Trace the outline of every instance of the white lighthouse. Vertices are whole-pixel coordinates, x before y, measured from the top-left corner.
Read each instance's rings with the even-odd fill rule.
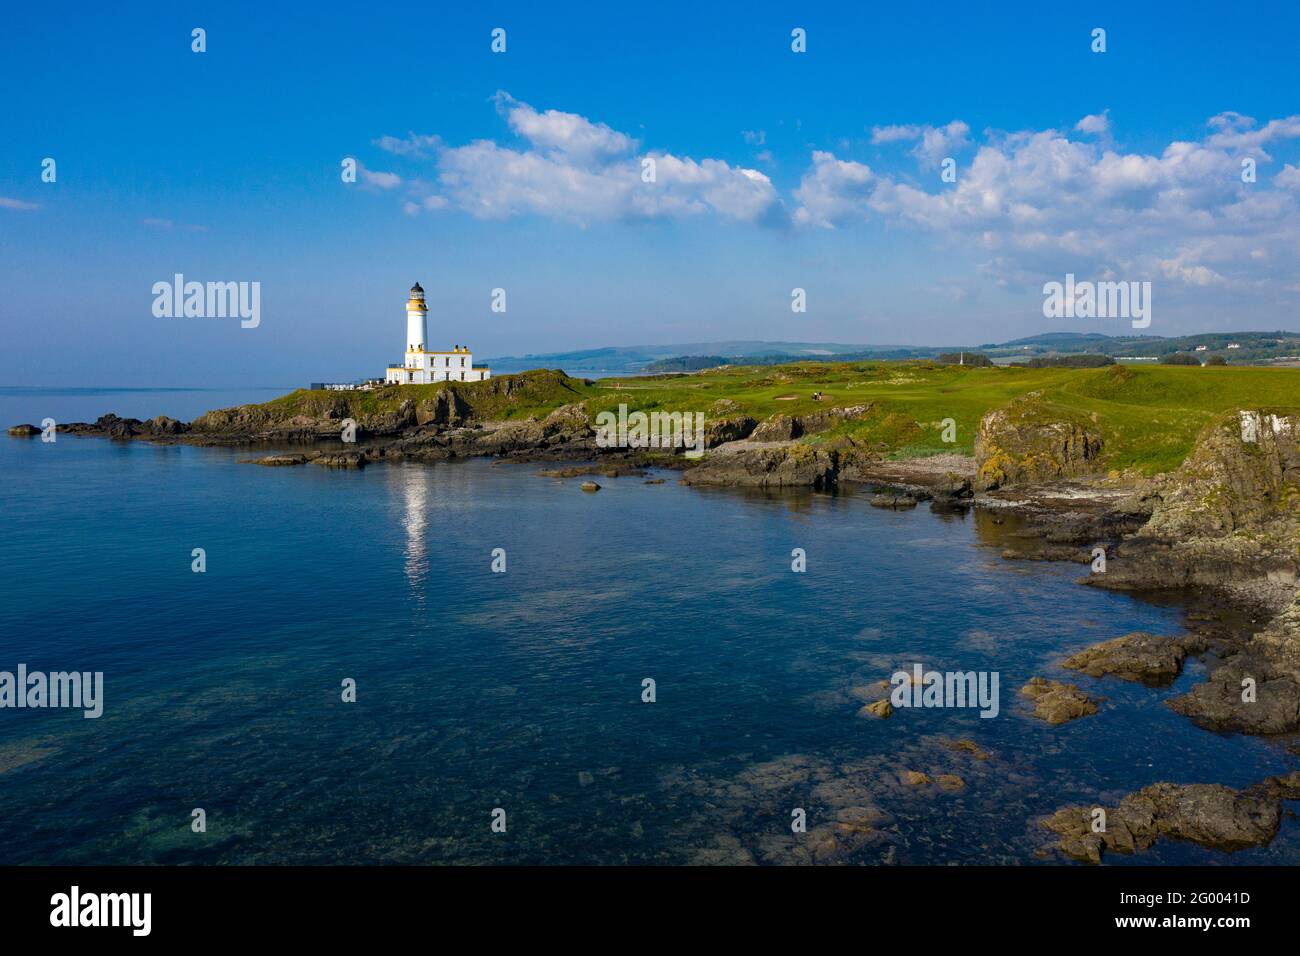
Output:
[[[490,378],[490,369],[486,367],[473,367],[471,349],[456,344],[451,352],[428,351],[427,347],[428,337],[428,313],[424,291],[418,282],[411,287],[406,305],[407,323],[405,358],[402,365],[388,366],[385,378],[387,384],[425,384],[442,381],[480,381]]]
[[[406,306],[407,320],[407,352],[419,352],[424,350],[427,339],[427,310],[424,291],[418,282],[411,288]]]

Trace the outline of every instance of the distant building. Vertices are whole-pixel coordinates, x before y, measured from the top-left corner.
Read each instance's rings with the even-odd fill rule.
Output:
[[[1227,345],[1227,349],[1239,349],[1241,346],[1237,343],[1230,343]]]
[[[389,384],[425,384],[442,381],[481,381],[490,378],[490,368],[473,366],[470,348],[457,345],[451,351],[431,351],[427,350],[428,336],[427,310],[424,291],[418,282],[411,288],[406,306],[407,321],[406,350],[403,365],[387,366],[385,381]]]
[[[1200,352],[1207,351],[1207,346],[1203,344],[1195,347],[1195,352]]]

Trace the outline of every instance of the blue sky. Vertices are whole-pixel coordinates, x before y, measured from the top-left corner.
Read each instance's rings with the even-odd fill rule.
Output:
[[[0,334],[0,384],[176,385],[288,384],[378,374],[404,347],[403,293],[417,278],[430,293],[431,340],[472,345],[477,357],[611,345],[745,339],[899,343],[980,343],[1051,330],[1126,332],[1125,321],[1044,319],[1042,284],[1065,276],[1153,282],[1153,334],[1300,327],[1300,86],[1293,75],[1300,18],[1294,4],[968,4],[905,9],[878,3],[611,6],[606,4],[370,5],[321,2],[301,16],[244,3],[14,8],[0,42]],[[261,281],[261,324],[153,316],[151,286],[180,272],[193,281]],[[341,182],[342,158],[360,162],[360,182]],[[807,313],[790,311],[792,288],[807,290]],[[489,311],[494,287],[507,289],[507,312]],[[207,53],[191,52],[192,28],[207,30]],[[807,30],[807,53],[791,52],[792,28]],[[1257,161],[1257,182],[1240,182],[1241,159]],[[506,29],[506,53],[490,52],[492,28]],[[1090,52],[1092,28],[1106,29],[1106,53]],[[641,183],[641,161],[657,160],[657,183]],[[43,158],[57,160],[57,181],[41,182]],[[942,182],[939,162],[956,160],[957,182]]]

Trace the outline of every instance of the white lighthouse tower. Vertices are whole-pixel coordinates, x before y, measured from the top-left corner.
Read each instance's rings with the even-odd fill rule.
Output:
[[[387,367],[385,381],[389,384],[425,384],[442,381],[480,381],[490,378],[490,369],[486,367],[474,367],[469,347],[457,345],[449,352],[428,351],[428,312],[423,287],[417,282],[411,287],[406,305],[407,324],[405,357],[402,365]]]
[[[407,320],[407,352],[424,352],[427,339],[427,309],[424,290],[417,281],[411,288],[406,306]]]

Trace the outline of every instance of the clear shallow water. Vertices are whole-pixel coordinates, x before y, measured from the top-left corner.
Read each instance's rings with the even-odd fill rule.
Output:
[[[1170,690],[1068,677],[1107,699],[1098,715],[1055,728],[1024,716],[1017,690],[1031,676],[1063,677],[1055,663],[1075,649],[1135,629],[1180,633],[1179,610],[1075,585],[1080,566],[1002,561],[1002,528],[984,518],[872,510],[865,494],[768,496],[645,484],[638,478],[602,479],[599,494],[582,494],[578,481],[536,477],[543,466],[472,462],[345,471],[239,465],[251,452],[61,438],[58,442],[0,439],[6,518],[0,545],[0,668],[103,670],[106,714],[96,721],[69,711],[0,710],[0,863],[680,862],[744,858],[789,863],[801,852],[789,830],[791,807],[806,808],[811,831],[841,806],[869,804],[881,813],[878,839],[843,858],[850,863],[1036,862],[1044,838],[1031,821],[1065,804],[1107,801],[1157,780],[1245,784],[1298,765],[1277,743],[1201,732],[1160,703],[1201,676],[1197,664]],[[859,719],[851,690],[919,660],[932,669],[1000,671],[1002,714],[988,721],[970,710],[901,710],[889,721]],[[1229,855],[1171,843],[1114,864],[1300,862],[1300,827],[1288,819],[1272,847]],[[900,769],[959,774],[967,785],[957,793],[900,786]],[[944,745],[968,737],[993,755],[981,762]],[[190,810],[207,809],[208,834],[190,833]],[[492,808],[507,809],[508,833],[489,832]],[[807,549],[808,573],[789,571],[793,547]],[[494,547],[507,549],[508,573],[490,573]],[[358,681],[358,703],[340,702],[341,680]],[[207,573],[190,572],[192,548],[207,549]],[[656,679],[658,702],[640,702],[642,678]]]

